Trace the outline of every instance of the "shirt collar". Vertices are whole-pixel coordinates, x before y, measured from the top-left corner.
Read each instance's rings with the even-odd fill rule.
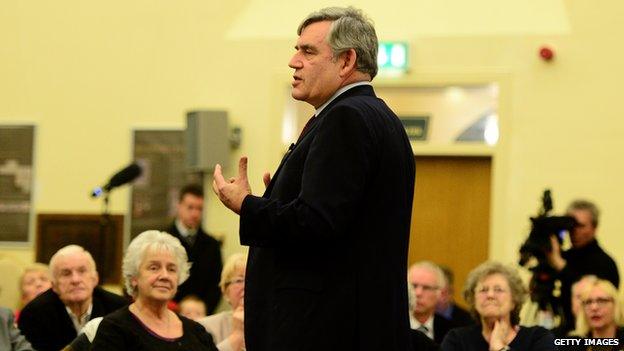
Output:
[[[434,315],[430,316],[424,323],[420,323],[410,312],[410,325],[411,329],[415,329],[415,330],[422,325],[426,327],[427,329],[427,333],[424,333],[431,339],[433,339],[434,335]]]
[[[72,322],[77,333],[80,333],[82,329],[87,323],[90,319],[92,312],[93,307],[93,303],[91,303],[88,308],[86,312],[81,316],[76,316],[69,307],[65,306],[65,308],[72,321]]]
[[[342,87],[335,92],[329,100],[328,100],[318,108],[316,110],[314,115],[319,116],[323,109],[326,107],[334,100],[340,95],[348,90],[357,86],[366,85],[371,85],[370,81],[362,81],[358,82],[352,83]]]
[[[175,225],[179,233],[184,237],[186,237],[194,235],[197,233],[197,229],[193,230],[186,227],[182,223],[182,222],[177,219],[175,221]]]

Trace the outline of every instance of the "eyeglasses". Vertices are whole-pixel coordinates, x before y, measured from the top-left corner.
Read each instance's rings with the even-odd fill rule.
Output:
[[[491,288],[486,286],[476,288],[475,292],[480,295],[487,295],[491,289],[494,294],[499,295],[508,292],[507,290],[499,286],[495,286]]]
[[[237,277],[239,278],[235,278],[226,282],[226,286],[228,285],[232,285],[236,284],[237,285],[241,284],[244,285],[245,283],[245,278],[241,277]]]
[[[603,307],[610,303],[614,302],[613,298],[597,298],[595,299],[587,299],[582,302],[583,306],[585,307],[589,307],[593,304],[595,303],[598,307]]]
[[[428,285],[424,284],[413,283],[411,284],[414,290],[416,290],[420,287],[423,291],[428,292],[432,292],[437,290],[440,288],[437,286]]]

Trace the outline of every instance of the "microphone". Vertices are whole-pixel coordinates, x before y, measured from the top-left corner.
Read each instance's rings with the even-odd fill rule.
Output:
[[[107,184],[102,187],[97,187],[92,191],[91,196],[94,197],[98,197],[104,193],[109,192],[113,189],[117,187],[125,184],[131,182],[141,175],[142,171],[141,167],[137,163],[133,163],[119,171],[111,177]]]

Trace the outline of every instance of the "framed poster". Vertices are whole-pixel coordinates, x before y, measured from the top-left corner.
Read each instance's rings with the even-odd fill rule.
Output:
[[[31,125],[2,125],[0,129],[0,242],[9,243],[27,243],[29,239],[29,232],[32,207],[31,201],[32,191],[32,182],[33,154],[35,127]]]

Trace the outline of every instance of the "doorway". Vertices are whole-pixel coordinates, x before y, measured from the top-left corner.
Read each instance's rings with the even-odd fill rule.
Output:
[[[448,267],[454,272],[454,300],[465,306],[461,293],[467,274],[479,264],[488,259],[489,232],[490,222],[491,157],[484,156],[472,157],[440,156],[416,156],[416,184],[413,202],[409,252],[408,260],[410,264],[422,260],[429,260]]]

